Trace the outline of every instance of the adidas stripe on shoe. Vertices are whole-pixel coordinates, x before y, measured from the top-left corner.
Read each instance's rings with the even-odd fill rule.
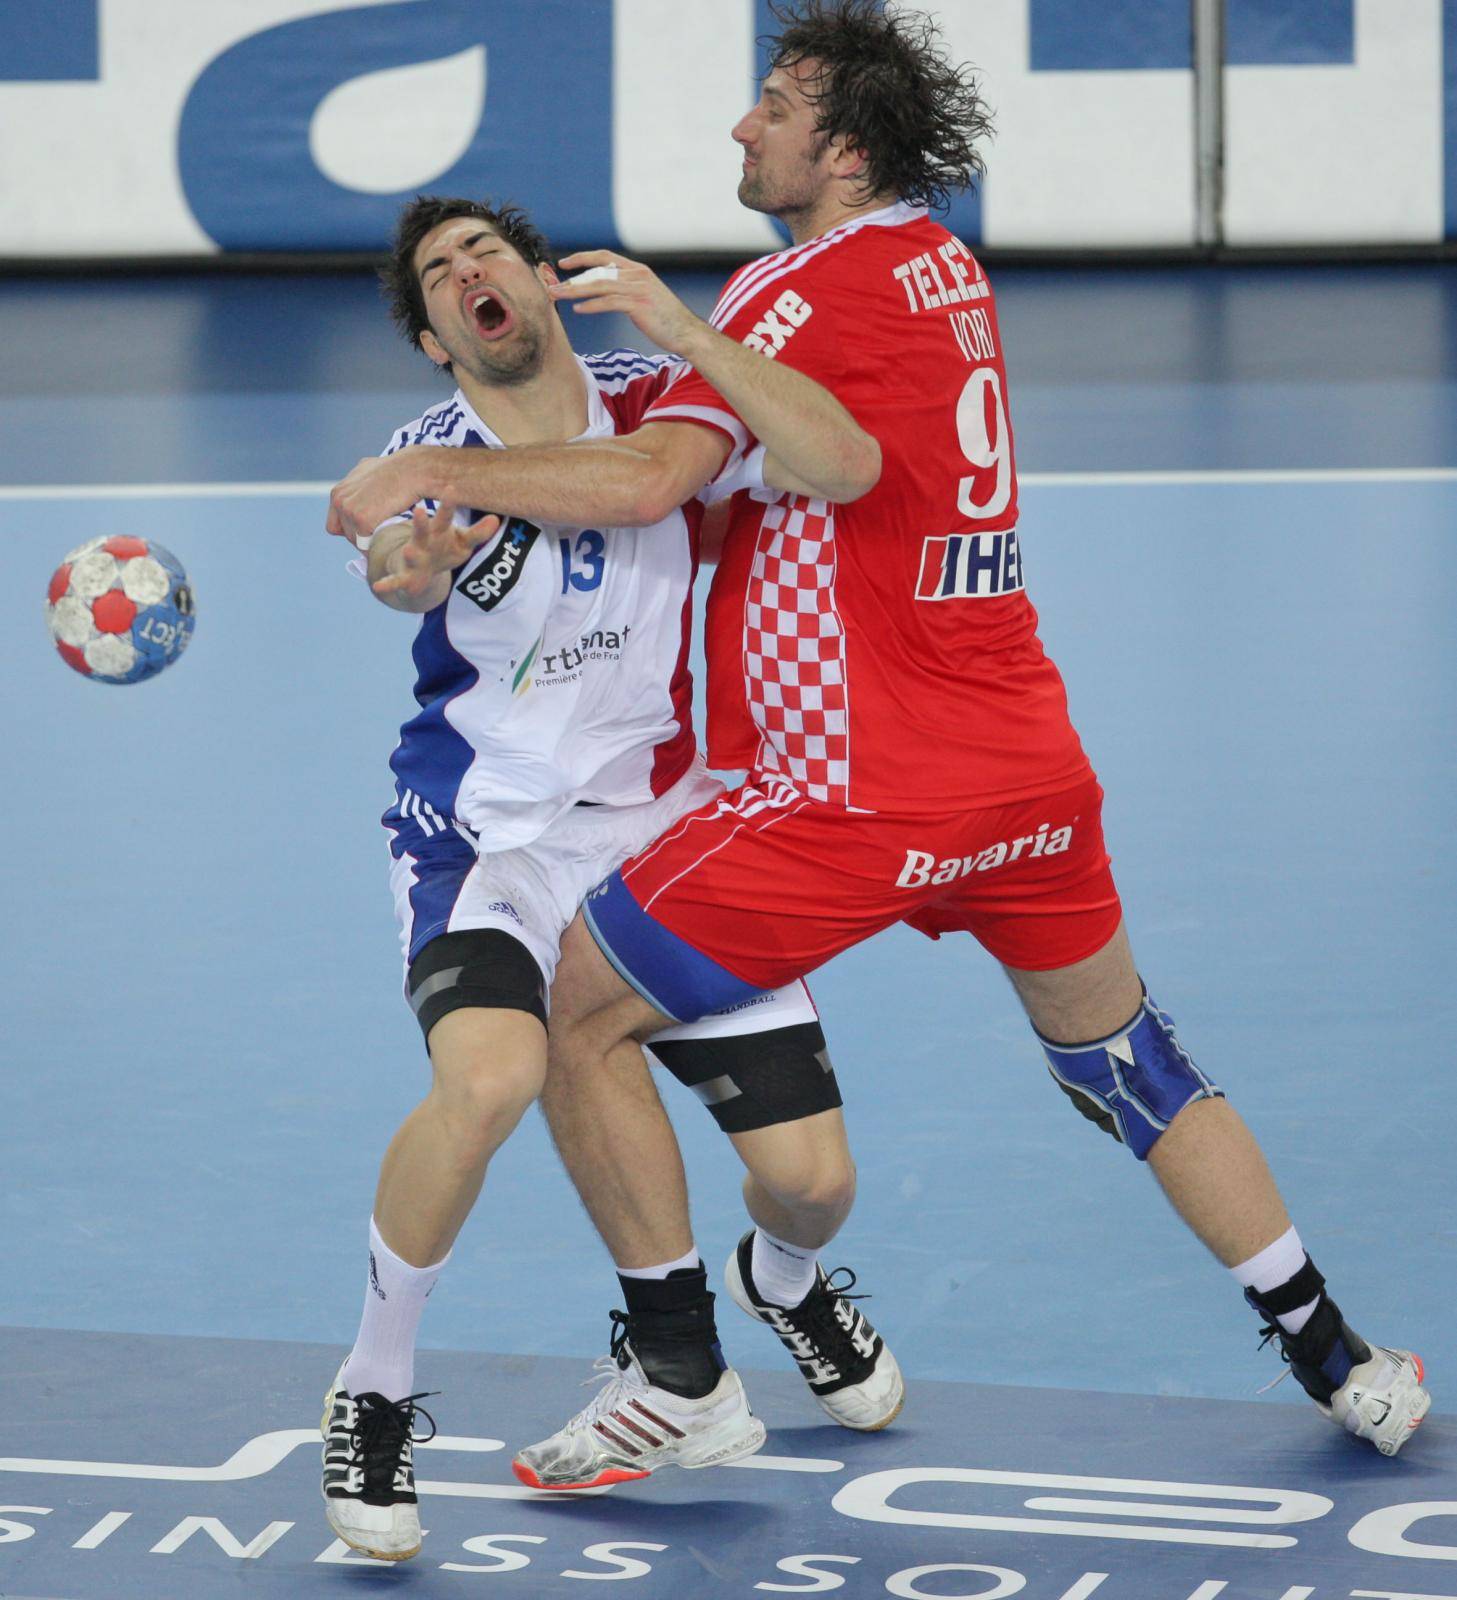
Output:
[[[351,1396],[341,1387],[342,1367],[326,1396],[321,1428],[324,1440],[322,1489],[328,1523],[338,1537],[353,1549],[380,1560],[403,1561],[418,1554],[422,1541],[413,1471],[414,1420],[417,1414],[430,1422],[432,1438],[435,1430],[433,1418],[414,1404],[423,1394],[393,1402],[374,1392]]]
[[[703,1398],[686,1398],[651,1384],[619,1325],[610,1354],[595,1362],[596,1380],[604,1385],[589,1404],[550,1437],[519,1452],[511,1464],[516,1477],[530,1488],[564,1491],[590,1489],[644,1478],[665,1465],[692,1469],[725,1464],[758,1451],[766,1439],[764,1424],[753,1415],[740,1379],[730,1368],[723,1371],[715,1388]]]

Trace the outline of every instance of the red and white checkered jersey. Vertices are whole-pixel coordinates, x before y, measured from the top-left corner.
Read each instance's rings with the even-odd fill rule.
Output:
[[[1024,591],[1017,537],[1017,487],[1001,341],[990,284],[969,250],[923,211],[899,203],[750,264],[730,278],[711,320],[715,326],[770,358],[790,363],[834,392],[883,449],[882,478],[868,496],[844,506],[751,488],[737,493],[707,612],[709,762],[781,775],[812,800],[857,809],[918,812],[994,804],[1066,788],[1090,770],[1068,715],[1063,682],[1038,640],[1036,614]],[[648,408],[644,421],[673,418],[742,428],[734,410],[691,369]]]

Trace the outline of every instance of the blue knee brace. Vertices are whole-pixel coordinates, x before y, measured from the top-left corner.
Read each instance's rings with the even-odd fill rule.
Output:
[[[1171,1017],[1154,1007],[1145,990],[1140,1010],[1123,1029],[1105,1039],[1086,1044],[1062,1045],[1038,1036],[1054,1079],[1082,1113],[1143,1160],[1180,1110],[1197,1099],[1223,1096],[1223,1091],[1206,1078],[1178,1042]]]

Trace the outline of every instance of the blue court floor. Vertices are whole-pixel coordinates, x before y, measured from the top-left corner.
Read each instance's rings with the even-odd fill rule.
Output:
[[[9,1600],[323,1595],[347,1584],[555,1596],[607,1578],[645,1595],[778,1592],[1158,1600],[1457,1594],[1457,1431],[1447,1419],[1457,1305],[1457,1117],[1445,1052],[1457,1029],[1451,962],[1457,942],[1457,294],[1448,269],[1008,271],[997,276],[1022,474],[1027,581],[1108,797],[1106,828],[1142,972],[1203,1068],[1228,1090],[1264,1144],[1303,1235],[1353,1324],[1426,1357],[1434,1414],[1393,1463],[1331,1430],[1290,1382],[1256,1397],[1278,1369],[1231,1281],[1181,1230],[1144,1171],[1064,1109],[1003,978],[971,943],[892,930],[814,977],[861,1171],[860,1204],[828,1259],[853,1265],[912,1385],[903,1425],[864,1439],[824,1426],[775,1341],[724,1305],[724,1342],[770,1427],[770,1464],[660,1480],[546,1509],[517,1494],[505,1459],[586,1400],[577,1383],[604,1347],[616,1282],[533,1116],[499,1158],[426,1317],[419,1373],[449,1443],[427,1457],[427,1552],[407,1572],[351,1572],[329,1554],[306,1429],[358,1316],[365,1228],[380,1151],[427,1081],[417,1030],[402,1001],[382,828],[394,734],[409,706],[411,621],[374,603],[322,531],[324,486],[444,391],[395,338],[363,277],[0,281],[0,610],[8,847],[0,855],[6,935],[0,1111],[0,1595]],[[46,640],[40,599],[62,553],[95,533],[155,536],[188,566],[200,617],[187,657],[151,684],[107,689],[68,672]],[[699,1246],[714,1266],[744,1228],[733,1155],[694,1099],[665,1083],[692,1175]]]

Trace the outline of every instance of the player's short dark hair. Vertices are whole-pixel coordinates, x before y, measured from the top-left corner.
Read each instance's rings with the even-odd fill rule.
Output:
[[[866,151],[868,165],[861,184],[866,196],[889,192],[910,203],[944,210],[952,193],[973,187],[986,171],[976,141],[992,133],[992,119],[970,67],[951,62],[933,20],[922,13],[883,10],[881,0],[771,0],[771,10],[781,30],[765,39],[771,67],[785,69],[805,60],[819,64],[818,77],[806,87],[817,114],[817,128],[825,139],[842,136]]]
[[[509,204],[494,206],[485,201],[420,194],[406,205],[397,220],[389,259],[378,275],[393,319],[401,334],[417,349],[421,349],[421,334],[429,327],[420,280],[414,265],[414,255],[422,239],[442,223],[458,217],[477,217],[514,248],[529,265],[555,264],[555,258],[547,239],[522,208]]]

